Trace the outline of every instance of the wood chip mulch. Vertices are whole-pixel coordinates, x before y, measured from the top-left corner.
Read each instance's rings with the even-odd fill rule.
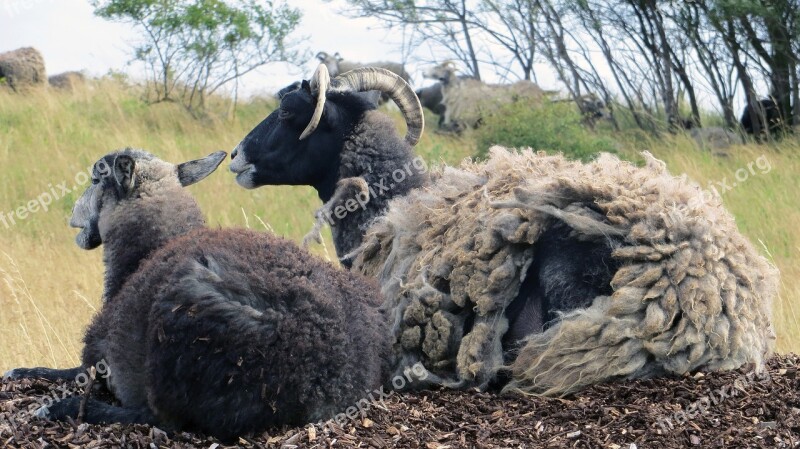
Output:
[[[18,413],[46,395],[60,395],[65,387],[80,395],[77,387],[37,380],[7,381],[0,382],[0,448],[199,448],[222,449],[228,447],[259,448],[271,447],[300,448],[356,447],[441,449],[466,447],[487,448],[596,448],[619,449],[664,448],[800,448],[800,355],[777,355],[768,362],[768,373],[756,375],[743,369],[725,373],[699,373],[692,376],[631,381],[596,386],[564,399],[512,396],[476,392],[436,391],[394,394],[382,404],[377,403],[362,415],[340,427],[335,423],[275,430],[242,438],[235,444],[226,445],[212,438],[187,432],[167,433],[157,428],[140,425],[116,425],[102,426],[41,420],[33,418],[19,419]]]

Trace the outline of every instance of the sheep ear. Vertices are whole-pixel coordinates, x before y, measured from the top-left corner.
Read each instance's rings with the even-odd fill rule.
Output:
[[[134,177],[135,163],[134,159],[131,156],[122,154],[124,155],[118,155],[114,160],[112,173],[119,196],[124,197],[128,195],[133,188],[135,179]]]
[[[204,158],[183,163],[177,166],[177,172],[179,180],[182,186],[188,186],[197,183],[212,173],[221,163],[227,157],[227,153],[223,151],[217,151]]]

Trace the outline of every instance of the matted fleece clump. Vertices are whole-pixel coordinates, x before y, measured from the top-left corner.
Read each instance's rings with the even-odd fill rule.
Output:
[[[608,380],[685,373],[697,370],[731,370],[746,364],[759,368],[772,351],[775,338],[770,319],[772,298],[777,294],[778,272],[737,229],[733,216],[723,207],[719,197],[684,177],[670,175],[664,163],[644,152],[645,166],[639,167],[606,153],[588,164],[530,151],[513,152],[494,146],[486,163],[465,161],[459,168],[446,167],[433,174],[431,184],[393,201],[386,215],[370,228],[353,264],[356,270],[379,279],[393,322],[397,371],[421,361],[439,383],[453,387],[486,386],[503,370],[512,377],[505,389],[533,394],[562,395]],[[613,256],[619,267],[612,279],[613,295],[594,297],[589,307],[564,314],[543,332],[530,335],[514,358],[504,361],[501,340],[509,325],[503,311],[516,296],[529,266],[536,256],[534,244],[547,228],[560,221],[570,226],[574,239],[614,239]]]

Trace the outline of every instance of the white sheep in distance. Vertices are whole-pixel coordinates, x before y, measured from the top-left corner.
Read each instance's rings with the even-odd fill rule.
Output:
[[[75,241],[85,250],[103,246],[106,273],[103,305],[85,333],[81,367],[73,369],[17,368],[6,375],[13,378],[36,377],[70,380],[89,367],[104,365],[109,376],[103,380],[121,406],[89,400],[84,421],[90,423],[148,423],[169,430],[195,430],[229,440],[245,434],[287,425],[298,425],[332,418],[383,385],[388,339],[385,321],[378,308],[381,302],[377,285],[353,273],[347,273],[307,253],[288,240],[248,230],[206,228],[201,210],[184,187],[199,181],[215,170],[227,154],[223,152],[175,166],[140,150],[126,149],[108,154],[95,164],[91,184],[76,203],[70,224],[81,229]],[[58,421],[77,417],[83,397],[69,397],[56,402],[40,413]]]
[[[381,67],[394,73],[410,84],[411,80],[410,74],[406,70],[404,64],[387,61],[378,61],[365,64],[358,62],[346,60],[337,52],[333,55],[324,52],[320,52],[315,56],[320,62],[326,65],[331,76],[335,77],[339,75],[359,68],[368,67]],[[379,105],[390,99],[384,93],[380,98]]]
[[[68,91],[72,91],[81,86],[85,85],[87,81],[86,75],[79,71],[67,71],[49,77],[48,80],[49,85],[54,88]]]
[[[442,103],[444,107],[444,118],[440,122],[440,128],[457,132],[479,126],[483,118],[492,113],[502,106],[515,102],[524,102],[530,104],[532,108],[541,103],[547,93],[535,84],[529,81],[520,81],[510,84],[487,84],[473,78],[458,76],[455,64],[449,60],[432,68],[425,74],[426,78],[437,80],[442,85]]]
[[[392,72],[368,67],[330,80],[322,64],[311,81],[283,98],[281,106],[250,132],[234,150],[230,168],[243,188],[285,184],[313,185],[324,204],[318,215],[330,221],[337,252],[345,265],[379,280],[391,324],[396,369],[422,362],[434,383],[459,388],[488,387],[508,379],[507,390],[560,396],[597,382],[708,370],[731,370],[749,363],[760,368],[775,346],[770,307],[778,287],[778,272],[737,229],[733,216],[723,208],[720,198],[683,177],[672,177],[663,163],[648,155],[642,168],[606,154],[588,164],[529,151],[513,152],[496,146],[486,163],[466,162],[457,168],[446,167],[431,174],[412,152],[424,128],[422,109],[412,89]],[[356,91],[385,90],[405,115],[408,130],[404,139],[399,136],[391,119],[357,97]]]
[[[15,91],[22,91],[32,87],[44,85],[47,81],[44,59],[39,51],[31,47],[25,47],[0,54],[0,86],[5,85]]]

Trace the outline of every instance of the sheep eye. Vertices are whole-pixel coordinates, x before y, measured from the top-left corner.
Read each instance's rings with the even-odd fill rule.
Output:
[[[99,184],[100,182],[99,178],[92,178],[92,184],[95,185]]]
[[[279,118],[282,119],[286,119],[292,116],[293,114],[290,112],[286,110],[282,109],[280,109],[279,114]]]

